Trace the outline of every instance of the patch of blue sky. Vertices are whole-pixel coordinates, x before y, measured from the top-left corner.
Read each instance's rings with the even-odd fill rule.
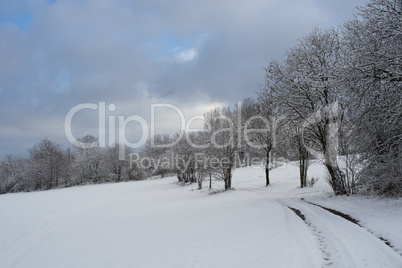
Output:
[[[194,48],[195,44],[187,39],[182,39],[176,38],[173,36],[165,36],[159,40],[159,43],[161,47],[160,54],[161,57],[170,57],[176,55],[181,52]]]
[[[0,23],[10,23],[14,25],[24,31],[28,30],[32,22],[32,17],[31,13],[27,12],[22,12],[24,13],[21,13],[10,16],[5,15],[0,13]]]
[[[70,73],[67,71],[63,69],[59,69],[56,76],[56,81],[57,85],[54,89],[56,92],[60,93],[64,93],[69,91],[70,89],[70,79],[71,81]]]

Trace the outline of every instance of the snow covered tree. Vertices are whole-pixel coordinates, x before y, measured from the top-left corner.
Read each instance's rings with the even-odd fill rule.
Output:
[[[337,103],[342,108],[344,90],[343,85],[338,83],[337,70],[340,59],[340,42],[338,33],[333,30],[323,31],[315,29],[287,53],[287,57],[283,64],[273,60],[266,70],[266,85],[261,94],[267,96],[271,103],[275,103],[286,117],[303,122],[303,137],[309,141],[309,148],[315,152],[321,151],[324,156],[324,163],[331,177],[331,185],[336,194],[345,194],[344,175],[338,165],[336,157],[337,150],[336,139],[339,130],[337,126],[342,117],[338,115]]]
[[[395,194],[402,193],[402,164],[401,160],[402,118],[402,8],[401,1],[389,0],[372,0],[365,6],[360,8],[359,16],[344,25],[343,29],[344,83],[349,86],[353,104],[352,108],[354,123],[353,134],[356,138],[356,144],[365,164],[363,170],[357,175],[369,188],[380,193]]]
[[[169,161],[170,157],[172,138],[167,134],[159,135],[161,134],[156,134],[155,136],[150,138],[146,143],[142,151],[142,157],[146,157],[149,162],[149,168],[148,166],[149,171],[153,173],[153,175],[159,175],[164,178],[168,173],[172,171],[171,166]]]
[[[77,140],[81,142],[82,146],[75,146],[75,160],[73,166],[75,172],[76,180],[77,178],[76,184],[90,183],[97,183],[101,182],[105,179],[110,175],[107,168],[105,155],[104,151],[99,148],[98,143],[98,139],[91,135],[87,135]]]
[[[284,131],[283,131],[285,138],[286,145],[283,145],[289,150],[291,150],[296,157],[299,170],[300,188],[307,186],[307,176],[308,168],[310,164],[311,156],[309,152],[306,147],[306,145],[311,146],[308,140],[304,139],[304,136],[302,124],[300,121],[295,121],[289,120]],[[284,132],[286,131],[286,135]]]
[[[105,164],[108,170],[109,175],[109,179],[116,182],[119,182],[123,180],[127,180],[129,178],[130,172],[129,164],[130,154],[133,150],[127,146],[119,144],[115,144],[113,147],[109,147],[104,149],[105,160]],[[122,158],[123,160],[120,159],[120,154],[124,154]]]
[[[232,187],[232,173],[235,166],[235,158],[240,146],[238,143],[238,132],[237,125],[233,122],[236,122],[237,118],[236,112],[227,107],[221,110],[217,109],[213,110],[206,114],[206,121],[211,130],[211,146],[208,147],[207,153],[209,157],[209,167],[218,178],[224,181],[225,185],[225,190],[230,190]]]
[[[261,109],[257,100],[253,98],[245,98],[241,103],[240,110],[241,108],[241,122],[240,124],[242,136],[241,139],[241,146],[239,149],[239,160],[237,164],[244,165],[250,165],[250,158],[263,158],[265,154],[261,152],[261,148],[254,148],[257,146],[252,146],[252,141],[248,142],[244,139],[246,139],[246,131],[250,131],[245,127],[252,128],[253,118],[260,115],[260,109]],[[247,127],[246,124],[250,124]],[[252,138],[253,137],[247,137]]]
[[[42,189],[50,189],[55,187],[59,187],[60,180],[64,174],[62,174],[63,168],[63,152],[60,145],[47,139],[44,139],[29,150],[30,158],[29,160],[28,171],[29,176],[35,181],[35,190]]]
[[[245,139],[247,139],[246,143],[254,148],[258,148],[264,152],[262,157],[263,163],[265,167],[265,180],[266,178],[265,186],[268,186],[270,183],[269,173],[270,167],[270,163],[272,159],[272,152],[274,148],[275,144],[275,139],[277,130],[276,126],[277,120],[274,118],[273,113],[272,106],[266,104],[262,95],[259,99],[260,103],[256,108],[254,116],[250,117],[246,123],[245,128]]]
[[[6,155],[6,159],[0,163],[0,194],[11,192],[16,192],[26,190],[33,190],[33,188],[25,173],[28,163],[27,159],[21,157],[17,157],[12,155]]]
[[[189,183],[188,182],[192,183],[196,181],[195,158],[195,149],[187,140],[184,136],[171,148],[171,153],[173,153],[173,158],[174,163],[171,163],[175,169],[179,182]],[[175,140],[179,138],[180,134],[178,133],[172,138]],[[189,133],[185,133],[185,135],[190,135]]]

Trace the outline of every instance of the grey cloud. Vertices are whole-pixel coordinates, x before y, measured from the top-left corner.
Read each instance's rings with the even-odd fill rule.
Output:
[[[160,101],[169,102],[185,108],[210,102],[232,104],[248,96],[252,96],[258,85],[263,82],[263,67],[273,58],[281,58],[285,50],[315,26],[324,27],[337,26],[356,12],[353,6],[365,4],[363,0],[347,1],[290,0],[286,1],[183,1],[164,1],[160,0],[138,1],[57,1],[49,6],[46,1],[29,0],[25,8],[32,12],[32,23],[26,32],[8,23],[0,23],[0,130],[0,153],[20,153],[45,136],[66,143],[63,126],[65,114],[75,105],[86,102],[96,103],[103,101],[116,104],[121,114],[126,116],[134,114],[149,116],[149,104]],[[96,127],[95,114],[87,113],[76,120],[76,127],[93,132]],[[179,61],[176,54],[193,48],[198,53],[194,60]]]

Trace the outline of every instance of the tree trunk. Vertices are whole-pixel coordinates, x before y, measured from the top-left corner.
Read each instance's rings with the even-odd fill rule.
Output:
[[[299,164],[300,182],[300,187],[302,188],[307,186],[307,178],[308,162],[308,158],[307,160],[306,156],[300,155],[299,160]]]
[[[338,139],[337,137],[338,131],[337,114],[330,110],[329,111],[325,123],[325,143],[322,143],[323,147],[324,155],[324,164],[329,172],[331,179],[331,184],[336,196],[346,194],[345,184],[344,183],[345,175],[340,169],[337,163],[338,145]]]
[[[331,177],[331,185],[335,193],[335,195],[341,195],[346,194],[346,191],[344,183],[344,176],[343,172],[338,168],[340,167],[335,166],[325,163],[325,165]]]
[[[198,190],[201,190],[202,188],[202,183],[203,179],[200,175],[198,178]]]
[[[118,182],[122,181],[121,180],[121,176],[122,168],[119,164],[118,168],[117,181]]]
[[[309,163],[307,162],[310,161],[306,158],[304,158],[303,161],[303,184],[305,188],[307,185],[307,175],[308,167]]]
[[[231,168],[228,168],[228,189],[231,189],[231,178],[232,180],[231,175]]]
[[[209,188],[211,191],[212,187],[212,177],[210,172],[209,174]]]
[[[194,182],[196,182],[196,178],[195,171],[192,167],[190,170],[191,174],[191,180],[192,184]]]
[[[302,157],[301,155],[299,158],[299,165],[300,181],[300,187],[303,188],[304,186],[304,181],[303,183],[304,175],[304,169]]]
[[[270,184],[269,173],[269,153],[267,150],[266,154],[267,152],[265,167],[266,183],[266,187]]]

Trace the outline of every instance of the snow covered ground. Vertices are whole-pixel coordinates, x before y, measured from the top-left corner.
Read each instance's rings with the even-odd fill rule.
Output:
[[[264,171],[258,168],[243,168],[235,170],[232,184],[234,191],[210,195],[207,190],[197,191],[195,185],[179,186],[175,177],[158,180],[86,186],[40,192],[0,195],[0,267],[377,267],[402,267],[402,201],[363,197],[327,197],[331,190],[324,179],[325,175],[323,166],[316,162],[309,170],[309,176],[321,178],[313,188],[298,189],[298,168],[294,165],[288,164],[271,171],[271,185],[265,189]],[[363,228],[352,223],[319,207],[309,204],[306,200],[344,212],[359,220]],[[390,241],[394,248],[390,248],[376,236],[380,236]],[[222,185],[214,183],[213,187],[218,190]],[[304,220],[293,211],[299,211]]]

